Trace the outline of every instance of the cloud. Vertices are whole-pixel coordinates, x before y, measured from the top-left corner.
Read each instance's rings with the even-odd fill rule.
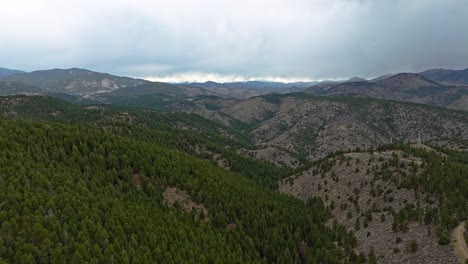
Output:
[[[232,82],[260,81],[279,82],[289,83],[294,82],[308,82],[317,81],[306,77],[298,77],[264,76],[249,76],[245,75],[225,74],[210,73],[196,72],[184,72],[162,76],[153,76],[139,77],[151,81],[166,82],[170,83],[193,82],[203,82],[212,81],[221,83]]]
[[[0,11],[1,34],[0,49],[0,59],[2,66],[30,70],[59,67],[80,67],[122,75],[139,76],[160,76],[157,78],[204,78],[208,76],[221,79],[248,79],[254,77],[270,78],[311,79],[345,78],[354,76],[371,77],[390,72],[407,71],[418,71],[433,67],[466,68],[468,59],[468,36],[465,32],[465,27],[468,23],[468,6],[464,0],[397,0],[393,1],[371,0],[298,0],[294,1],[264,0],[240,0],[236,1],[218,0],[161,0],[155,1],[133,0],[71,0],[67,1],[51,0],[18,0],[3,2]]]

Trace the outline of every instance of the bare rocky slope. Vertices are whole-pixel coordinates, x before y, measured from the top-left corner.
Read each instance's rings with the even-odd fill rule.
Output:
[[[397,151],[359,152],[345,154],[327,159],[309,169],[282,181],[279,188],[280,192],[293,196],[306,202],[310,198],[316,196],[323,198],[331,210],[334,219],[348,228],[355,231],[358,245],[357,249],[364,252],[368,255],[374,253],[379,263],[458,263],[451,244],[441,246],[438,242],[437,225],[413,221],[407,224],[406,230],[395,230],[395,213],[406,207],[411,208],[415,206],[427,211],[438,206],[438,200],[435,196],[420,190],[402,188],[400,184],[409,174],[421,172],[424,168],[423,159]],[[333,225],[332,219],[329,224]]]

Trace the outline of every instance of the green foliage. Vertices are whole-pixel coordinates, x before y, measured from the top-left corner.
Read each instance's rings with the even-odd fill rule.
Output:
[[[0,247],[0,257],[10,262],[39,263],[59,262],[126,263],[217,263],[221,262],[236,263],[290,262],[301,261],[312,263],[337,263],[344,256],[332,242],[336,240],[340,246],[353,247],[356,242],[354,236],[339,225],[331,229],[323,225],[330,215],[320,199],[312,199],[306,204],[278,193],[257,187],[252,181],[185,154],[159,147],[148,142],[116,136],[83,126],[15,120],[0,120],[0,202],[0,235],[2,243]],[[162,194],[166,186],[176,186],[189,194],[193,200],[204,205],[209,213],[207,222],[198,220],[197,216],[165,205]],[[132,175],[140,175],[141,187],[136,186]],[[225,226],[234,223],[236,227],[230,232]],[[302,255],[301,248],[304,243],[307,248]]]
[[[250,178],[263,187],[274,189],[280,179],[292,174],[290,169],[277,167],[265,162],[244,157],[236,153],[238,148],[252,149],[254,148],[249,137],[238,131],[221,125],[194,114],[180,113],[162,113],[122,107],[104,106],[89,106],[85,107],[68,103],[54,98],[40,97],[13,96],[11,97],[0,97],[0,111],[5,113],[14,112],[15,116],[36,120],[85,125],[118,135],[135,139],[182,151],[201,158],[212,159],[212,155],[206,155],[205,153],[217,153],[228,160],[230,170],[237,172],[246,177]],[[205,149],[204,153],[200,153],[199,148]]]
[[[444,229],[446,230],[442,231],[441,235],[439,237],[439,244],[442,245],[447,245],[451,242],[450,240],[450,236],[448,230]]]
[[[418,251],[419,247],[419,246],[416,240],[412,240],[409,245],[409,251],[412,253],[414,253]]]

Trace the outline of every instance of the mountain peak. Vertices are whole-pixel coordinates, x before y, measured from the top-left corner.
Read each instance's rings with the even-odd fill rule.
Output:
[[[379,82],[384,85],[392,87],[402,91],[422,88],[429,87],[436,87],[441,85],[422,76],[418,74],[414,73],[399,73]]]
[[[344,82],[365,82],[368,80],[358,77],[354,76],[356,77],[353,77],[349,79],[346,81]]]

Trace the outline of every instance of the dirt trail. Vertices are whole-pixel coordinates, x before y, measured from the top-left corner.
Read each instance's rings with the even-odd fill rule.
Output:
[[[460,263],[464,264],[466,259],[468,258],[468,248],[466,242],[464,238],[465,227],[465,223],[461,223],[454,231],[453,235],[455,239],[454,248],[455,253],[459,259]]]

